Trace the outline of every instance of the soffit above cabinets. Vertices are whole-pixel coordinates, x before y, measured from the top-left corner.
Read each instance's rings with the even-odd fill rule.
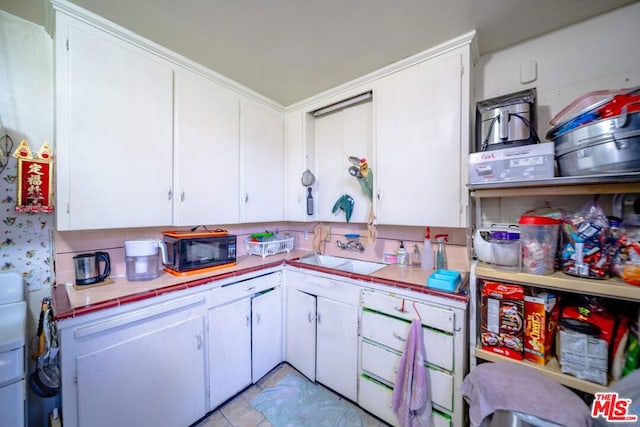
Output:
[[[72,2],[232,79],[281,104],[287,106],[444,42],[466,32],[477,30],[480,54],[486,54],[632,3],[637,0],[536,0],[464,0],[444,2],[437,0],[351,0],[298,1],[282,0],[256,1],[191,0],[177,2],[173,0],[72,0]],[[45,24],[47,0],[7,0],[1,9],[40,24]]]

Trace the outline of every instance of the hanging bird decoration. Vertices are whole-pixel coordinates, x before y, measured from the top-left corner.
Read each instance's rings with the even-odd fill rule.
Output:
[[[359,183],[364,194],[368,197],[371,202],[373,201],[373,173],[369,167],[367,160],[364,158],[360,158],[353,156],[348,156],[349,160],[352,165],[349,169],[349,173],[357,179]]]
[[[369,217],[367,225],[368,232],[367,237],[369,243],[372,244],[375,242],[376,229],[375,222],[375,217],[373,203],[373,173],[368,164],[366,159],[353,156],[348,156],[348,159],[351,164],[348,171],[351,176],[355,177],[360,185],[363,192],[371,202]]]

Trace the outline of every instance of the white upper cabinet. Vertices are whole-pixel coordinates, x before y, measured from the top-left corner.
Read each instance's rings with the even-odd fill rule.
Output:
[[[242,218],[244,222],[280,221],[284,219],[284,114],[275,109],[247,98],[241,100],[241,120],[242,186],[243,214]]]
[[[465,227],[467,221],[466,172],[469,132],[469,47],[465,46],[412,65],[379,80],[374,91],[374,99],[376,107],[376,145],[377,217],[380,224],[425,225],[448,227]]]
[[[371,203],[367,196],[363,192],[357,179],[349,174],[348,170],[351,165],[347,156],[353,156],[371,161],[373,145],[372,138],[372,102],[368,102],[343,109],[315,119],[315,137],[317,169],[317,219],[323,221],[329,221],[346,222],[346,213],[339,209],[335,214],[332,212],[335,202],[346,193],[353,198],[354,202],[353,212],[349,222],[366,223],[369,218]]]
[[[56,121],[56,209],[58,230],[72,230],[163,226],[169,225],[186,226],[246,222],[279,221],[284,220],[284,115],[278,106],[236,83],[74,5],[53,0],[56,16],[55,51]]]
[[[306,112],[302,111],[289,112],[285,117],[285,201],[285,219],[289,221],[302,221],[314,219],[313,213],[307,216],[307,204],[306,200],[308,193],[306,188],[312,188],[312,198],[315,198],[315,184],[310,187],[303,187],[301,179],[303,173],[307,168],[311,169],[309,152],[305,147],[306,138],[304,137]]]
[[[167,62],[106,32],[58,13],[56,19],[55,55],[56,109],[56,214],[58,230],[87,229],[168,225],[172,223],[172,133],[173,71]]]
[[[240,218],[240,184],[239,95],[217,83],[191,71],[180,70],[176,73],[175,90],[175,152],[174,187],[176,193],[174,199],[175,215],[174,224],[183,226],[238,223]]]

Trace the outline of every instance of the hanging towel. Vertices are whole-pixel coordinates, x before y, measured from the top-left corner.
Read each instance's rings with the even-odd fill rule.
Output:
[[[421,321],[415,318],[412,323],[400,364],[392,396],[392,407],[399,421],[401,427],[431,427],[431,403],[430,388],[427,371],[425,365],[425,351],[423,342]]]

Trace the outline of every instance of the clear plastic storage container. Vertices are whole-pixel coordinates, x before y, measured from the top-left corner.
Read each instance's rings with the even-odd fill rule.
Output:
[[[519,223],[521,235],[522,255],[522,272],[541,275],[553,274],[554,270],[560,224],[559,220],[550,217],[525,215],[521,217]]]

